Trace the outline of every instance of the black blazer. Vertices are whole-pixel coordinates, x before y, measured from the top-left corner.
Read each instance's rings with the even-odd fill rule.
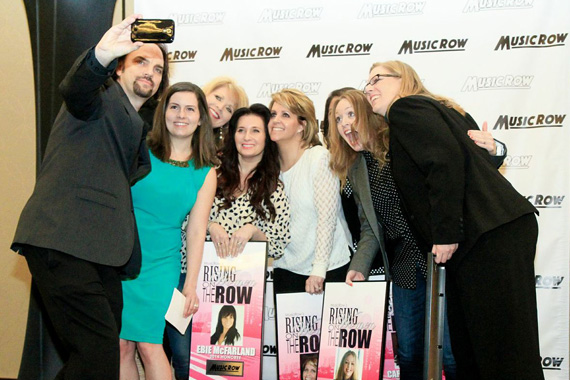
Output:
[[[143,122],[118,83],[111,79],[116,60],[108,71],[97,63],[92,49],[80,56],[60,85],[64,103],[54,123],[33,193],[22,212],[12,246],[12,250],[17,250],[24,244],[57,250],[88,261],[111,266],[123,266],[134,253],[140,259],[140,249],[133,211],[130,188],[131,182],[146,175],[150,169],[150,159],[144,143]]]
[[[423,96],[408,96],[395,101],[389,111],[387,120],[390,128],[390,148],[394,178],[410,221],[422,240],[418,242],[422,250],[430,251],[433,244],[444,244],[459,243],[458,256],[469,250],[482,234],[526,214],[536,212],[535,208],[521,195],[512,186],[497,170],[488,153],[474,144],[467,134],[468,129],[477,129],[477,123],[468,115],[464,116],[434,100]]]
[[[358,210],[358,214],[360,221],[361,230],[356,252],[353,257],[349,269],[358,271],[367,276],[370,270],[371,265],[377,254],[379,253],[386,271],[387,278],[390,278],[390,272],[389,263],[394,258],[395,252],[386,246],[384,236],[384,231],[380,223],[380,217],[376,212],[373,205],[366,161],[363,155],[359,154],[354,163],[349,169],[348,176],[352,187]],[[489,156],[493,164],[497,168],[501,166],[506,156],[507,147],[503,143],[497,142],[502,144],[504,151],[502,155],[498,156]],[[414,237],[418,234],[414,232]],[[407,214],[405,219],[408,220]]]

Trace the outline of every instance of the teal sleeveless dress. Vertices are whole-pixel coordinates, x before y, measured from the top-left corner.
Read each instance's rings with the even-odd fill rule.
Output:
[[[141,244],[142,256],[141,272],[136,279],[122,281],[123,295],[122,326],[120,335],[122,339],[140,342],[162,344],[165,325],[165,314],[168,308],[174,288],[178,285],[181,267],[181,240],[180,229],[185,217],[191,211],[197,196],[211,167],[195,169],[193,161],[189,161],[189,167],[177,167],[161,161],[150,152],[152,169],[150,173],[131,188],[135,217]]]

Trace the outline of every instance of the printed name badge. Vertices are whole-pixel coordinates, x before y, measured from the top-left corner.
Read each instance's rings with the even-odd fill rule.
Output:
[[[213,242],[206,242],[199,277],[197,290],[200,301],[200,310],[193,316],[189,379],[233,379],[237,378],[252,379],[260,378],[262,350],[262,337],[264,294],[264,283],[266,271],[267,242],[250,242],[246,244],[242,253],[236,258],[218,258]]]
[[[383,363],[386,307],[388,286],[386,282],[355,282],[352,287],[342,283],[327,283],[323,306],[320,349],[319,351],[318,380],[332,380],[340,378],[363,379],[380,379]]]

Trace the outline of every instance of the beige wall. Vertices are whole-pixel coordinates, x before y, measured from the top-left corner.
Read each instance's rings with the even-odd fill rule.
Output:
[[[0,80],[2,92],[0,98],[0,261],[0,378],[16,378],[18,371],[25,333],[29,298],[30,278],[25,260],[12,252],[9,248],[20,212],[32,191],[35,175],[35,118],[32,57],[24,5],[22,1],[3,2],[3,9],[0,15]]]
[[[25,334],[30,288],[30,276],[24,259],[12,252],[9,248],[20,212],[32,191],[35,177],[35,106],[32,59],[25,7],[22,1],[2,1],[3,8],[0,14],[0,80],[0,158],[0,321],[0,378],[17,378]],[[134,0],[128,0],[126,6],[127,14],[132,12]],[[121,20],[120,0],[115,13],[115,20]]]

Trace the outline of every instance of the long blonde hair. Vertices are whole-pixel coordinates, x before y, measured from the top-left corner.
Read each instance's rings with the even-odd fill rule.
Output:
[[[350,350],[346,351],[342,358],[337,370],[335,380],[345,380],[344,377],[344,363],[346,359],[350,356],[354,357],[355,363],[354,370],[350,378],[351,379],[359,379],[358,363],[358,359],[356,354],[353,350]]]
[[[340,135],[335,116],[335,110],[340,100],[345,99],[352,105],[356,116],[352,128],[358,132],[361,143],[366,151],[370,151],[382,167],[387,160],[386,156],[389,149],[388,130],[388,126],[384,118],[374,113],[370,104],[363,93],[357,90],[347,90],[340,95],[332,104],[331,111],[329,115],[330,127],[328,133],[330,154],[330,168],[340,179],[342,184],[341,188],[344,187],[348,170],[354,163],[358,156],[358,152],[354,151],[350,145]]]
[[[296,89],[291,89],[287,88],[271,95],[272,100],[269,105],[270,110],[275,102],[288,109],[297,116],[300,123],[304,121],[306,124],[301,136],[303,147],[309,147],[317,145],[321,145],[318,135],[318,125],[316,119],[314,104],[303,92]]]
[[[420,95],[428,97],[437,101],[447,107],[452,108],[459,112],[460,114],[465,115],[465,110],[458,104],[450,98],[445,97],[431,93],[423,84],[417,72],[409,65],[403,62],[394,59],[393,61],[379,62],[373,64],[369,71],[370,72],[377,67],[383,67],[391,73],[396,74],[401,78],[401,85],[399,95],[392,103],[398,98],[413,95]],[[388,116],[391,103],[388,107],[386,114]]]

